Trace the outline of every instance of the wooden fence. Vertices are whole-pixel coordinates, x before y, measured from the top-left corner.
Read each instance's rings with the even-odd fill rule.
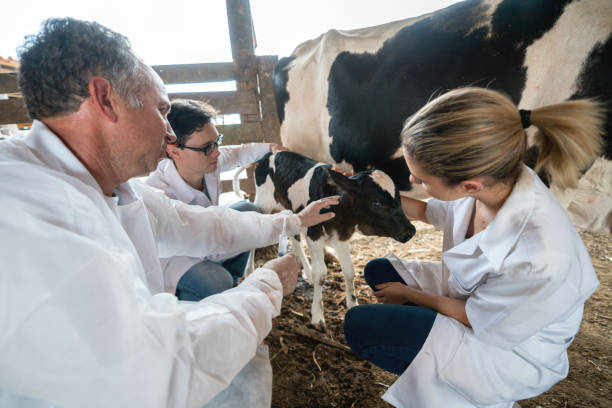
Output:
[[[28,123],[31,121],[23,104],[18,84],[16,72],[6,72],[4,73],[0,73],[0,95],[5,95],[9,99],[0,99],[0,125],[5,124]]]
[[[224,144],[238,144],[248,142],[269,142],[280,143],[280,127],[275,105],[272,72],[278,56],[255,56],[255,39],[250,9],[249,0],[226,0],[227,15],[233,62],[227,62],[173,65],[160,65],[152,67],[167,85],[231,81],[236,81],[236,91],[171,93],[170,99],[183,98],[201,100],[209,103],[222,114],[239,114],[241,123],[237,125],[218,125],[219,132],[224,133]],[[16,73],[0,73],[0,94],[8,95],[8,99],[0,100],[0,124],[27,123],[31,121],[23,104],[18,85]],[[241,181],[241,188],[248,193],[253,193],[252,173],[249,171],[249,179]],[[223,191],[231,190],[231,181],[223,182]]]

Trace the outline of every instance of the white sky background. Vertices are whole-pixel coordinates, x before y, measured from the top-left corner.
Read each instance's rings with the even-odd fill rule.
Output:
[[[227,22],[225,0],[177,0],[161,1],[109,0],[104,2],[88,0],[45,0],[23,1],[16,0],[3,2],[0,31],[0,56],[17,58],[16,48],[23,43],[24,35],[36,33],[41,22],[46,18],[68,16],[88,20],[94,20],[128,37],[135,51],[150,65],[231,61],[231,52]],[[258,46],[255,52],[259,55],[269,55],[288,56],[299,43],[316,37],[330,29],[351,29],[371,26],[420,15],[448,6],[458,0],[251,0],[251,9]]]

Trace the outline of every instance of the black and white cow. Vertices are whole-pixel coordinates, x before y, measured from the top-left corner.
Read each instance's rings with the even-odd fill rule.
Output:
[[[326,327],[323,312],[322,289],[327,269],[324,260],[324,247],[330,247],[335,251],[341,266],[345,282],[347,309],[357,304],[354,286],[354,270],[350,252],[349,240],[356,231],[366,235],[374,235],[393,238],[401,242],[406,242],[415,234],[415,228],[406,217],[401,207],[399,191],[389,176],[378,170],[366,170],[349,177],[332,170],[330,165],[314,161],[294,152],[281,151],[274,154],[269,153],[257,162],[257,167],[255,171],[256,195],[254,203],[266,213],[288,209],[298,212],[311,202],[327,196],[341,195],[340,203],[332,208],[336,215],[333,219],[307,229],[306,238],[311,258],[311,266],[307,261],[301,245],[295,238],[291,237],[292,243],[303,265],[306,279],[314,285],[314,292],[311,312],[313,325],[320,328]]]
[[[612,0],[467,0],[430,14],[373,27],[347,31],[331,30],[317,38],[300,44],[289,58],[280,59],[275,71],[275,90],[283,145],[321,162],[335,164],[347,171],[353,170],[380,169],[389,175],[403,192],[411,189],[408,170],[400,150],[400,131],[405,120],[435,95],[460,86],[480,86],[505,91],[521,109],[529,109],[570,99],[594,97],[608,104],[604,157],[596,161],[585,182],[576,190],[569,191],[563,196],[553,189],[578,227],[610,232],[612,226]],[[551,177],[554,188],[554,173]]]

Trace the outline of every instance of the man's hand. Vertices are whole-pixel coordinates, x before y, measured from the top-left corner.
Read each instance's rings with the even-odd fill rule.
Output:
[[[312,202],[305,208],[301,212],[297,214],[303,227],[308,227],[313,226],[325,221],[329,220],[335,216],[335,212],[329,212],[321,214],[320,210],[324,208],[328,208],[332,205],[337,205],[340,201],[340,196],[332,196],[324,198]]]
[[[375,286],[378,290],[373,293],[377,298],[380,303],[389,304],[402,304],[410,300],[407,294],[408,286],[400,282],[387,282]]]
[[[282,257],[271,260],[267,262],[263,265],[263,268],[270,269],[276,272],[282,284],[283,290],[283,296],[286,296],[292,293],[296,287],[298,274],[300,270],[297,260],[294,254],[287,254]]]
[[[278,152],[279,151],[289,151],[289,149],[288,148],[274,143],[270,143],[270,152],[274,153],[273,154]]]

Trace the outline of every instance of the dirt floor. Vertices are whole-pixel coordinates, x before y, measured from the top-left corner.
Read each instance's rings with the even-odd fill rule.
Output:
[[[346,345],[343,333],[343,319],[346,311],[343,278],[336,258],[331,255],[325,257],[329,270],[324,288],[325,317],[327,324],[327,334],[320,333],[309,326],[312,286],[300,280],[296,292],[284,300],[281,316],[275,319],[272,332],[267,338],[273,369],[273,407],[281,408],[292,407],[343,407],[358,408],[391,406],[379,398],[398,376],[386,372],[354,355]],[[581,235],[589,251],[601,283],[594,295],[587,301],[581,330],[569,350],[570,370],[568,377],[541,396],[520,402],[521,407],[535,408],[540,407],[612,407],[612,342],[610,330],[612,326],[611,290],[612,282],[612,236],[583,232]],[[352,237],[353,262],[357,271],[356,292],[360,304],[375,303],[375,298],[363,279],[362,270],[368,260],[393,252],[400,257],[427,260],[440,260],[442,235],[426,224],[416,223],[417,235],[405,245],[390,239],[360,236]],[[276,255],[274,246],[257,251],[257,266]]]

